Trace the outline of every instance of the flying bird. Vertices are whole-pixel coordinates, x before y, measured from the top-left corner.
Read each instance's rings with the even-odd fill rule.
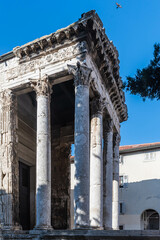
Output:
[[[116,3],[117,7],[115,8],[119,9],[117,8],[122,8],[122,6],[120,4]]]

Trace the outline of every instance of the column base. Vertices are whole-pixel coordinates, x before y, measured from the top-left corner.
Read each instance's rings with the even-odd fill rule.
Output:
[[[105,227],[102,229],[107,230],[113,230],[112,227]]]
[[[72,229],[77,230],[91,230],[92,228],[90,226],[82,225],[77,225]]]
[[[53,228],[50,224],[50,226],[46,225],[37,225],[39,226],[35,226],[33,230],[33,231],[36,230],[44,230],[48,231],[49,230],[53,230]]]
[[[30,234],[37,235],[39,234],[48,232],[53,231],[53,230],[52,226],[45,225],[41,225],[39,226],[35,226],[34,229],[29,231]]]
[[[90,226],[90,229],[93,230],[104,230],[104,227],[100,226]]]
[[[22,226],[17,223],[18,224],[12,225],[5,225],[5,223],[2,227],[1,225],[2,230],[7,231],[21,231],[22,230]]]
[[[119,230],[119,227],[115,228],[112,228],[112,230]]]

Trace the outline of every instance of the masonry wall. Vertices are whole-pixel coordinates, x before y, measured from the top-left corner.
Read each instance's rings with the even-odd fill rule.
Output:
[[[18,135],[18,160],[23,163],[30,167],[30,228],[32,229],[35,225],[35,204],[36,198],[35,200],[36,188],[36,106],[33,106],[33,105],[30,98],[25,94],[18,97],[18,127],[17,131]]]
[[[141,215],[144,211],[148,209],[152,209],[156,211],[160,214],[160,187],[159,189],[160,183],[160,174],[159,176],[160,168],[160,150],[150,150],[146,151],[143,151],[135,153],[132,153],[121,155],[120,172],[120,176],[124,176],[124,187],[119,189],[119,202],[124,203],[123,208],[124,213],[120,215],[119,220],[119,224],[124,226],[124,230],[134,229],[138,230],[142,229],[141,222]]]
[[[30,224],[31,230],[35,225],[35,203],[36,183],[36,138],[36,134],[34,130],[32,129],[22,121],[19,118],[18,124],[19,128],[18,129],[18,140],[19,138],[18,147],[18,157],[20,162],[24,163],[30,167]]]
[[[52,165],[51,170],[52,168],[51,179],[51,190],[52,194],[51,203],[52,207],[51,214],[51,222],[54,229],[68,229],[70,226],[70,152],[71,148],[70,144],[63,144],[65,145],[55,147],[53,148],[52,146]]]

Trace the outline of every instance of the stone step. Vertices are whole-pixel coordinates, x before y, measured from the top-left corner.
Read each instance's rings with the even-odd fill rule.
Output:
[[[26,240],[30,239],[35,240],[52,240],[50,239],[59,240],[160,240],[160,231],[154,230],[156,231],[147,230],[149,231],[140,231],[134,230],[130,231],[124,230],[118,231],[94,230],[53,230],[49,232],[41,231],[32,231],[28,232],[24,231],[16,232],[3,232],[1,238],[0,236],[0,240]]]

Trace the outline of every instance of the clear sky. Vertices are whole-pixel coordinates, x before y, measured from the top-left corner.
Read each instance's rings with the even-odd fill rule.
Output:
[[[120,66],[120,74],[122,78],[125,82],[127,74],[133,76],[137,68],[145,67],[149,62],[152,57],[154,42],[160,42],[160,0],[82,0],[78,1],[74,0],[44,0],[46,1],[38,0],[10,0],[6,1],[0,0],[0,55],[12,50],[14,47],[19,46],[42,36],[49,34],[78,20],[83,12],[86,12],[92,9],[96,10],[103,22],[109,39],[113,41],[119,52]],[[127,93],[126,96],[126,101],[128,108],[129,117],[128,121],[121,124],[121,145],[155,142],[160,141],[160,101],[152,101],[148,100],[143,102],[141,98],[137,96],[132,96]],[[116,2],[122,5],[122,9],[116,9]]]

